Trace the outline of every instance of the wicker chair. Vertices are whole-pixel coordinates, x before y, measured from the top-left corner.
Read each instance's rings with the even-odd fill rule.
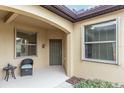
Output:
[[[33,75],[33,60],[31,59],[26,59],[22,60],[22,61],[20,65],[20,75],[22,76]]]

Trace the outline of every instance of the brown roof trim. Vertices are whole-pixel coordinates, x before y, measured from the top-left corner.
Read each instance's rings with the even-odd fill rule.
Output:
[[[124,5],[104,5],[98,6],[94,8],[92,8],[88,10],[84,11],[81,13],[79,12],[76,14],[65,6],[63,5],[40,5],[43,7],[49,10],[62,17],[74,23],[75,22],[76,22],[87,19],[91,18],[105,14],[116,11],[122,9],[124,9]]]
[[[43,7],[49,10],[62,17],[72,22],[75,22],[76,15],[70,10],[67,8],[63,6],[57,5],[59,6],[55,5],[40,5]]]

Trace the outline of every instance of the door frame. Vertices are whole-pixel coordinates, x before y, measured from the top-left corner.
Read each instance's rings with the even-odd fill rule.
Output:
[[[63,39],[49,39],[49,66],[53,66],[51,65],[50,64],[50,40],[61,40],[62,46],[61,45],[62,49],[61,47],[62,51],[61,49],[62,53],[61,59],[62,57],[61,62],[62,62],[61,66],[63,66]]]

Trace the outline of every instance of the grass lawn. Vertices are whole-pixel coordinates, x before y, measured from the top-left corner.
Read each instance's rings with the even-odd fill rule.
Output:
[[[79,82],[75,84],[74,83],[74,88],[124,88],[124,85],[119,85],[118,83],[114,83],[106,81],[98,80],[97,79],[93,80],[84,80],[86,79],[82,80]]]

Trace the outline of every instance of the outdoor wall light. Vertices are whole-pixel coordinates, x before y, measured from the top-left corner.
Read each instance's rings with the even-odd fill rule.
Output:
[[[42,48],[45,48],[45,44],[42,44]]]

